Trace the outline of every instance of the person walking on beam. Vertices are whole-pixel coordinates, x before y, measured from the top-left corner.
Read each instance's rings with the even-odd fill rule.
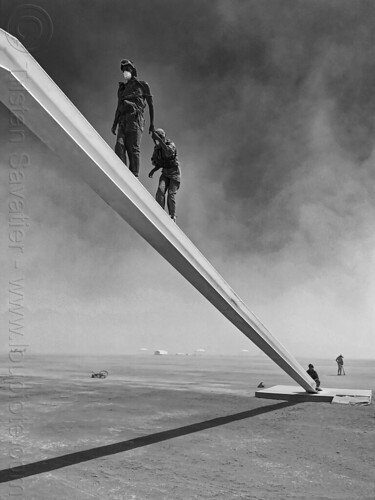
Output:
[[[117,136],[115,148],[116,153],[126,166],[128,157],[130,171],[137,177],[139,176],[140,162],[140,145],[145,123],[144,112],[147,103],[149,110],[150,124],[149,129],[149,133],[154,132],[154,113],[153,100],[149,86],[146,81],[137,80],[137,71],[133,62],[127,59],[123,59],[120,64],[121,72],[123,73],[124,81],[119,83],[118,94],[118,103],[111,131],[115,136],[117,131]]]
[[[155,143],[153,154],[151,160],[154,167],[149,174],[149,178],[152,178],[154,173],[158,170],[162,168],[162,173],[159,179],[159,183],[156,195],[156,200],[164,210],[165,207],[165,200],[167,192],[167,203],[169,214],[173,221],[176,222],[176,195],[180,186],[181,176],[181,172],[177,155],[177,150],[175,144],[167,138],[164,130],[160,128],[152,132],[152,137]]]

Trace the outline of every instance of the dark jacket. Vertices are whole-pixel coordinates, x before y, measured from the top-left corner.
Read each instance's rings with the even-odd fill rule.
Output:
[[[128,83],[120,82],[117,95],[118,97],[118,103],[113,124],[114,128],[118,125],[123,127],[125,131],[135,131],[139,128],[143,132],[145,121],[144,116],[144,112],[146,105],[146,99],[151,97],[150,89],[147,83],[143,81],[140,81],[133,77],[129,81]]]
[[[319,377],[317,373],[314,368],[309,368],[307,371],[307,372],[312,379],[316,381],[317,380],[319,380]]]
[[[175,145],[171,140],[166,139],[165,144],[168,150],[164,151],[162,147],[156,143],[153,154],[151,158],[152,165],[158,169],[162,168],[162,175],[178,182],[180,182],[181,177],[181,173],[178,159],[177,154],[177,150]]]

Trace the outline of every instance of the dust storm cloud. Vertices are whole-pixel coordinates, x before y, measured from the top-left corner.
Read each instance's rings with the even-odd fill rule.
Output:
[[[318,354],[326,350],[318,344],[328,341],[333,350],[340,332],[344,346],[351,347],[351,336],[358,317],[362,318],[363,343],[356,352],[364,356],[372,335],[373,315],[371,305],[374,289],[374,169],[373,165],[375,46],[375,7],[367,1],[188,1],[80,1],[40,3],[48,11],[54,23],[54,34],[48,47],[34,56],[112,146],[110,131],[116,100],[116,85],[121,76],[117,62],[124,56],[135,61],[140,78],[149,82],[154,96],[157,125],[163,126],[177,145],[184,174],[178,205],[179,224],[277,336],[302,353],[301,331],[319,341],[312,348]],[[194,300],[180,280],[158,276],[148,249],[76,180],[53,167],[47,152],[38,152],[40,175],[29,176],[33,219],[41,222],[29,253],[32,281],[36,279],[40,254],[45,255],[53,272],[45,276],[44,290],[52,289],[68,267],[77,278],[65,283],[64,296],[70,290],[78,304],[104,303],[121,313],[119,294],[130,296],[130,307],[134,306],[129,288],[142,297],[145,288],[157,296],[179,289],[182,315],[185,301]],[[145,131],[142,144],[142,181],[152,193],[156,186],[147,179],[151,142]],[[99,270],[101,287],[97,288],[93,277]],[[147,256],[147,280],[141,273]],[[6,15],[12,4],[4,2]],[[70,241],[74,247],[64,246],[63,241]],[[38,238],[50,242],[45,247]],[[129,261],[135,270],[129,272]]]

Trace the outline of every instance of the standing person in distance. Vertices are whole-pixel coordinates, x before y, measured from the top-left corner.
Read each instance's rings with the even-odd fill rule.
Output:
[[[338,368],[338,372],[337,375],[339,376],[343,374],[345,375],[345,372],[343,367],[344,363],[343,357],[344,358],[342,354],[340,354],[336,359],[337,364]]]

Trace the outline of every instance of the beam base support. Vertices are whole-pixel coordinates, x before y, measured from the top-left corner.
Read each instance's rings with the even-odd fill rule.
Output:
[[[361,405],[370,404],[372,397],[372,390],[324,388],[320,391],[316,393],[309,393],[299,386],[290,386],[278,385],[264,389],[260,389],[255,392],[255,396],[259,398],[282,400],[297,402],[323,402],[349,404],[356,405]]]

